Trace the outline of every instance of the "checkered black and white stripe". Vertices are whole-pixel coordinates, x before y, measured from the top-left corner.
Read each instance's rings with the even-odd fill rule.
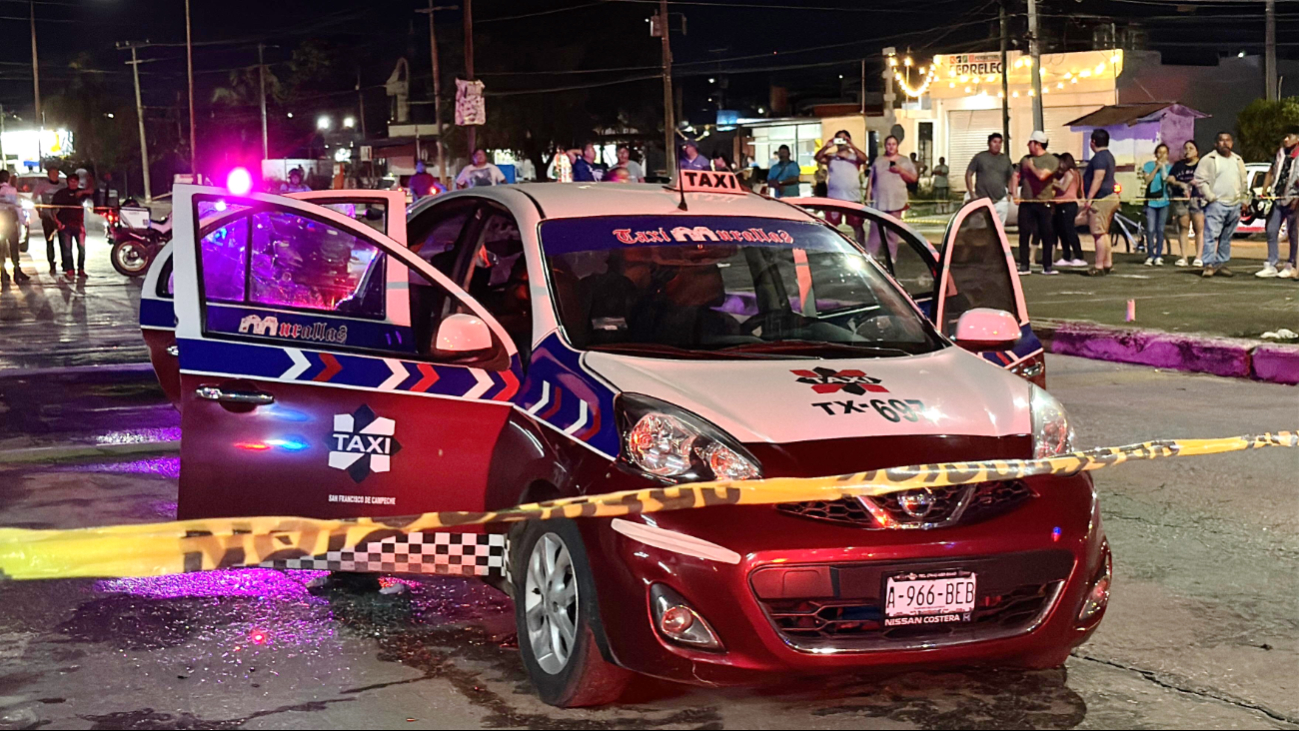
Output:
[[[505,536],[500,534],[454,533],[440,532],[436,533],[411,533],[357,546],[354,550],[331,551],[321,556],[269,561],[260,565],[267,568],[341,571],[371,573],[406,573],[474,576],[486,577],[503,574],[505,567]]]

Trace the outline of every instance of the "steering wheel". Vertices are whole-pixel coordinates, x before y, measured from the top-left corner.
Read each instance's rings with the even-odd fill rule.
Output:
[[[761,328],[764,334],[778,333],[805,328],[814,321],[799,314],[786,310],[773,310],[751,317],[741,325],[741,332],[745,335],[752,335]]]

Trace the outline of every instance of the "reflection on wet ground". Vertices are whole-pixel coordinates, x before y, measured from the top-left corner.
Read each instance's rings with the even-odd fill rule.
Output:
[[[489,728],[720,728],[728,715],[723,706],[751,703],[788,713],[810,714],[814,724],[855,728],[880,722],[917,728],[1072,728],[1085,718],[1087,704],[1067,686],[1065,670],[919,673],[873,679],[849,678],[787,682],[782,687],[710,692],[647,680],[630,692],[623,705],[602,710],[559,711],[536,704],[517,655],[511,602],[505,595],[477,581],[453,578],[402,580],[408,591],[397,595],[307,588],[320,573],[252,569],[158,578],[28,583],[6,587],[6,606],[0,613],[0,690],[35,717],[61,727],[79,720],[97,728],[235,728],[268,715],[322,711],[336,704],[355,704],[383,689],[436,681],[476,724]],[[425,702],[413,699],[399,705],[406,718],[431,722]],[[289,690],[301,702],[280,704],[274,700]],[[331,685],[310,686],[326,675]],[[353,678],[352,669],[370,665]]]

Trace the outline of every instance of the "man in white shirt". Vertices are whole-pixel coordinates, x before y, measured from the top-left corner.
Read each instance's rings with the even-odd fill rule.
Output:
[[[1203,264],[1202,277],[1220,276],[1230,277],[1235,275],[1225,266],[1230,257],[1231,239],[1239,223],[1243,206],[1247,205],[1250,197],[1245,164],[1241,156],[1233,154],[1234,141],[1230,132],[1217,133],[1214,152],[1202,157],[1194,177],[1194,184],[1208,204],[1205,209],[1206,233],[1202,256]]]
[[[471,164],[464,167],[456,179],[457,188],[461,189],[497,185],[505,183],[505,177],[502,171],[496,166],[488,162],[485,150],[479,149],[474,152]]]
[[[10,182],[10,171],[0,169],[0,283],[8,283],[10,277],[4,267],[6,253],[12,262],[14,271],[14,281],[21,283],[31,278],[20,269],[20,245],[19,241],[20,223],[23,213],[16,189]]]

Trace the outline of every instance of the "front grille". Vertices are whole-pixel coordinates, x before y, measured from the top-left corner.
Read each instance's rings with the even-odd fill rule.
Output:
[[[936,639],[967,636],[971,639],[982,639],[982,635],[1016,634],[1026,629],[1043,611],[1055,594],[1059,581],[1042,584],[1024,584],[1004,593],[979,597],[971,623],[958,625],[917,625],[887,628],[883,626],[883,610],[877,605],[858,602],[803,600],[767,601],[764,605],[773,624],[783,636],[799,645],[844,644],[836,641],[873,640],[882,642],[915,638]]]
[[[866,652],[963,643],[1011,637],[1031,631],[1043,620],[1062,591],[1075,563],[1069,551],[1050,550],[961,559],[923,559],[913,561],[799,565],[774,564],[755,569],[749,576],[752,593],[781,637],[795,649],[814,652]],[[885,627],[882,598],[887,578],[901,573],[956,570],[973,572],[978,578],[974,610],[968,623]]]
[[[977,483],[973,485],[923,488],[874,497],[778,504],[776,509],[788,515],[867,528],[924,529],[979,522],[1012,511],[1035,495],[1022,480]],[[924,515],[913,515],[902,506],[905,496],[925,491],[932,504]]]

